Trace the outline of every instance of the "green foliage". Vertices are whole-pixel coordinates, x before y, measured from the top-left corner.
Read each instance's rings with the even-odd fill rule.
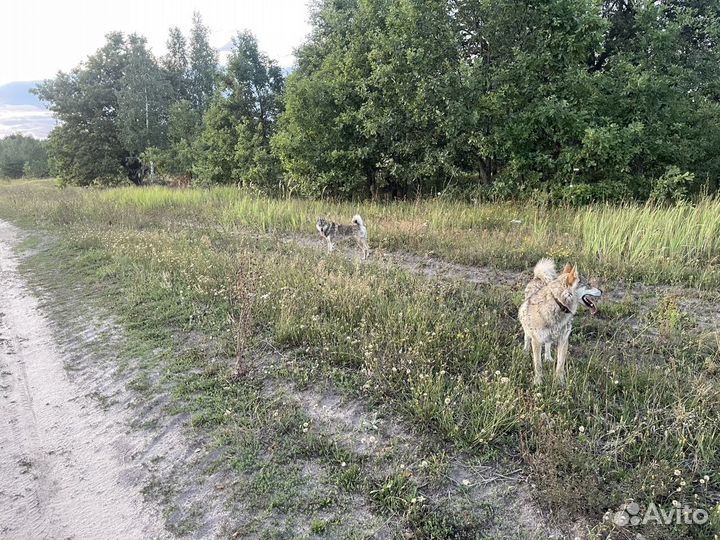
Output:
[[[209,32],[195,13],[188,51],[185,37],[176,27],[170,30],[167,54],[159,63],[147,47],[145,38],[134,34],[127,37],[120,33],[108,33],[106,44],[85,62],[68,73],[59,73],[56,78],[42,83],[35,91],[61,122],[52,132],[49,138],[50,161],[61,182],[82,185],[115,183],[125,176],[126,157],[142,156],[156,164],[162,173],[189,177],[195,162],[195,140],[202,127],[202,116],[215,89],[217,57],[208,40]]]
[[[194,15],[190,49],[185,37],[177,26],[170,29],[167,44],[168,53],[159,61],[171,88],[172,102],[167,111],[168,116],[165,136],[144,151],[142,155],[144,161],[152,163],[161,175],[189,180],[193,174],[193,167],[197,158],[196,141],[202,127],[202,118],[205,108],[205,104],[214,90],[217,61],[214,51],[209,46],[207,28],[203,27],[199,14]]]
[[[0,178],[6,178],[15,179],[23,177],[36,178],[42,178],[49,176],[49,168],[47,150],[47,144],[32,137],[19,134],[14,134],[0,140]]]
[[[203,25],[201,15],[196,11],[193,16],[193,23],[190,34],[188,71],[187,76],[187,94],[196,111],[201,115],[207,110],[216,87],[216,77],[218,73],[218,63],[217,54],[209,42],[209,29]]]
[[[576,205],[629,200],[686,201],[719,188],[720,166],[720,5],[706,2],[636,2],[625,0],[553,0],[531,3],[506,0],[317,0],[312,7],[312,33],[297,52],[297,64],[286,82],[277,64],[259,51],[256,39],[248,33],[237,34],[228,66],[221,69],[200,16],[196,12],[188,39],[176,28],[170,29],[167,54],[158,62],[147,49],[143,38],[110,33],[107,43],[83,65],[40,86],[38,92],[62,122],[52,135],[49,147],[51,160],[61,178],[81,184],[119,176],[124,158],[142,154],[155,162],[161,173],[198,179],[201,183],[234,183],[276,193],[353,198],[401,198],[442,193],[491,200],[530,198]]]
[[[273,141],[273,147],[279,156],[288,175],[290,189],[308,195],[317,195],[327,192],[349,195],[363,191],[368,181],[365,172],[373,158],[364,156],[366,142],[359,128],[357,115],[362,99],[358,92],[357,81],[368,76],[367,59],[370,37],[366,34],[365,16],[367,10],[361,12],[356,1],[321,2],[314,16],[314,30],[307,43],[298,50],[298,65],[296,71],[288,78],[285,99],[285,113],[281,116],[279,132]]]
[[[126,65],[120,83],[121,89],[118,93],[118,104],[119,108],[118,121],[121,142],[130,155],[136,156],[149,146],[155,146],[163,144],[166,138],[169,105],[172,98],[173,90],[166,76],[147,47],[145,38],[132,34],[127,39]]]
[[[661,331],[667,334],[674,332],[687,332],[696,326],[696,322],[691,315],[682,309],[680,305],[681,298],[677,295],[671,295],[660,299],[654,311],[650,313],[648,318],[657,324]]]
[[[369,56],[369,76],[360,87],[365,100],[359,112],[363,133],[369,142],[369,156],[376,156],[372,192],[388,191],[395,196],[404,196],[412,190],[426,193],[440,191],[462,173],[458,167],[458,151],[464,150],[468,138],[458,128],[463,122],[462,104],[448,97],[462,95],[464,90],[455,38],[455,29],[445,0],[406,0],[390,4],[386,13],[380,13],[385,31],[376,30]]]
[[[35,91],[40,98],[48,103],[50,109],[61,122],[51,133],[49,140],[49,150],[51,165],[61,180],[86,186],[99,178],[118,178],[122,173],[122,161],[128,154],[122,143],[118,121],[119,103],[118,96],[122,90],[122,81],[127,65],[127,50],[124,36],[119,33],[111,33],[106,36],[106,44],[80,66],[67,73],[60,72],[55,79],[41,83]]]
[[[561,200],[579,204],[595,201],[649,197],[652,183],[672,165],[713,183],[720,173],[716,149],[720,138],[718,92],[720,57],[715,43],[720,35],[719,8],[711,4],[678,2],[650,3],[560,0],[538,3],[480,0],[435,0],[355,1],[326,0],[316,3],[313,34],[298,52],[298,69],[288,80],[285,111],[273,145],[298,192],[309,194],[366,195],[386,192],[394,196],[450,190],[479,190],[491,197],[534,196],[538,190],[559,194]],[[699,185],[688,183],[687,196],[696,193]]]
[[[687,172],[681,172],[679,168],[675,166],[670,166],[667,170],[653,185],[650,197],[651,200],[658,203],[670,203],[687,202],[692,189],[695,184],[695,174]]]
[[[199,142],[199,158],[194,171],[203,181],[214,183],[237,183],[247,186],[255,186],[267,190],[275,190],[280,178],[279,164],[270,151],[270,138],[273,134],[281,105],[280,98],[283,86],[283,77],[277,64],[259,51],[256,38],[251,33],[240,33],[233,40],[233,48],[227,68],[220,80],[219,90],[205,116],[205,126]]]
[[[187,41],[178,27],[174,27],[169,30],[169,35],[166,44],[168,52],[161,60],[161,64],[167,75],[167,77],[173,90],[174,98],[177,100],[187,99],[189,96],[188,80],[189,76],[189,62],[187,54]]]
[[[143,153],[144,161],[153,163],[160,173],[177,177],[190,178],[196,158],[195,142],[201,125],[201,119],[188,100],[180,100],[172,104],[169,108],[169,120],[167,128],[167,138],[168,144],[166,148],[156,146],[150,147]]]
[[[310,527],[310,533],[317,535],[324,535],[327,530],[328,526],[327,522],[319,519],[316,519],[311,522]]]

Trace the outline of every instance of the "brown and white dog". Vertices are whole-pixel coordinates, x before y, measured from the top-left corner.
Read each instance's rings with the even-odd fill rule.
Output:
[[[552,362],[551,349],[554,343],[557,348],[557,361],[555,369],[556,378],[560,384],[565,384],[565,364],[567,356],[569,337],[572,330],[572,320],[581,303],[588,307],[594,315],[597,311],[596,300],[602,295],[602,291],[589,285],[586,279],[579,274],[576,267],[567,264],[558,276],[554,262],[549,259],[541,259],[534,268],[534,277],[525,288],[525,300],[519,309],[518,315],[525,334],[525,350],[532,348],[535,384],[542,383],[542,372],[541,349],[545,347],[545,359]]]

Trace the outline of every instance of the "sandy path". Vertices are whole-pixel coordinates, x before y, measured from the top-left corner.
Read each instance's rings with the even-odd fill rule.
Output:
[[[18,239],[17,229],[0,220],[0,537],[6,540],[65,539],[147,539],[168,537],[155,510],[144,503],[134,472],[140,465],[129,458],[135,444],[121,415],[104,413],[96,404],[85,396],[89,391],[69,380],[48,322],[38,308],[38,300],[31,293],[18,272],[19,257],[12,250]]]

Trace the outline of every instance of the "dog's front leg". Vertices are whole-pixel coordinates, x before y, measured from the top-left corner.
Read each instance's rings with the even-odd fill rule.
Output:
[[[531,342],[532,346],[533,361],[534,369],[534,383],[539,386],[542,382],[542,373],[541,344],[539,340],[532,338]]]
[[[326,237],[328,252],[329,253],[333,252],[334,246],[330,238],[331,237]]]
[[[569,337],[570,331],[562,335],[558,341],[557,352],[556,377],[558,382],[561,386],[565,386],[565,366],[568,350]]]
[[[545,345],[545,353],[544,358],[545,362],[551,362],[553,361],[551,353],[552,342],[547,342]]]

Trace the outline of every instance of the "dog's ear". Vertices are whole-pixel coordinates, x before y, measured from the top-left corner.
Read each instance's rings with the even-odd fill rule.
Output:
[[[566,278],[566,285],[568,286],[572,286],[576,284],[579,280],[577,273],[576,267],[572,266],[569,271]],[[569,266],[571,265],[566,265]]]
[[[566,263],[561,273],[566,274],[570,272],[572,268],[572,266],[570,263]]]

